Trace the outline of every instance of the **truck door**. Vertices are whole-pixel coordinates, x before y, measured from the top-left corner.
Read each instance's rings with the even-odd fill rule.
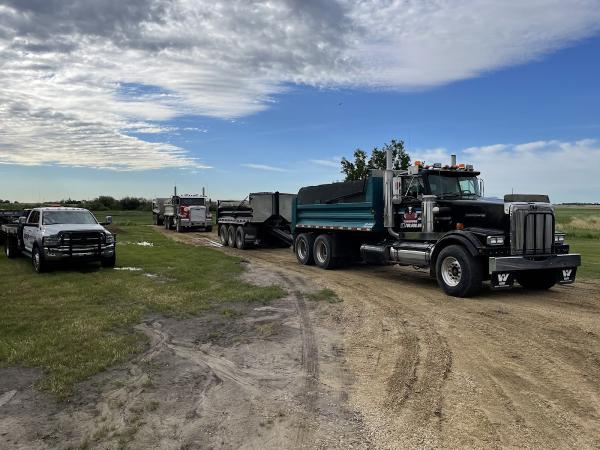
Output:
[[[31,252],[38,232],[40,219],[40,212],[34,209],[30,214],[26,222],[28,225],[25,225],[23,229],[23,240],[24,246],[27,251]],[[38,224],[34,226],[29,224]]]
[[[422,206],[421,201],[424,189],[423,177],[416,175],[402,176],[402,199],[399,211],[399,222],[401,230],[405,232],[422,230]]]

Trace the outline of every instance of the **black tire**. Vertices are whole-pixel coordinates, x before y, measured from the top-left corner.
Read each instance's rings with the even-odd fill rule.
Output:
[[[176,232],[179,233],[183,232],[183,227],[181,225],[180,220],[177,220],[176,223]]]
[[[334,249],[334,239],[331,235],[321,234],[315,240],[313,246],[313,255],[315,264],[320,268],[328,270],[337,267],[337,262],[333,255]]]
[[[47,268],[47,262],[46,262],[43,254],[37,245],[33,247],[32,254],[32,262],[34,269],[37,273],[41,273],[46,272]]]
[[[246,234],[245,230],[243,226],[238,226],[236,230],[236,247],[239,249],[246,249],[247,247],[245,238]]]
[[[556,283],[556,272],[549,270],[537,270],[535,271],[527,271],[516,275],[516,279],[523,288],[530,290],[547,290],[553,287]]]
[[[6,257],[10,259],[16,258],[19,254],[19,252],[17,246],[13,243],[11,243],[11,239],[7,238],[4,243]]]
[[[442,250],[438,256],[436,263],[436,276],[439,285],[447,295],[458,297],[469,297],[475,295],[481,290],[483,277],[482,270],[482,266],[464,247],[457,245],[450,245]]]
[[[164,227],[166,230],[170,230],[171,229],[170,222],[170,217],[165,217],[164,220]]]
[[[213,229],[212,224],[211,226],[207,226],[205,229],[205,231],[210,233],[210,231],[211,233]]]
[[[228,229],[227,225],[220,225],[219,230],[219,236],[221,243],[224,247],[229,245],[228,236]]]
[[[114,268],[116,264],[116,253],[112,253],[114,254],[110,257],[101,259],[101,266],[105,268]]]
[[[312,233],[303,233],[296,236],[294,243],[294,252],[299,263],[303,265],[314,265],[314,255],[313,250],[315,238]]]
[[[153,223],[154,225],[158,225],[158,216],[157,214],[153,214]]]
[[[235,232],[236,234],[235,226],[231,225],[228,228],[228,245],[233,248],[235,248]]]

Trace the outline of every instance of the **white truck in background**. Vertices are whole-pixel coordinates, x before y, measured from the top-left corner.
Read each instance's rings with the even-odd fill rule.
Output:
[[[205,196],[203,188],[203,194],[192,194],[178,195],[176,190],[170,200],[164,202],[162,217],[165,229],[174,229],[178,232],[182,232],[186,230],[200,228],[209,232],[212,231],[212,215],[209,208],[210,200]],[[160,221],[160,215],[153,211],[153,213]],[[160,199],[155,199],[153,203],[160,204]],[[160,213],[160,209],[156,212]]]

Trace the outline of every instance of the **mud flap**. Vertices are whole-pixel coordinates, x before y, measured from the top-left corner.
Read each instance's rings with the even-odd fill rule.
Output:
[[[514,273],[510,272],[495,272],[491,274],[491,285],[492,289],[496,289],[499,290],[504,289],[508,289],[512,288],[515,280]]]
[[[557,282],[560,284],[570,284],[574,282],[575,281],[577,268],[573,267],[574,268],[563,268],[557,271]]]

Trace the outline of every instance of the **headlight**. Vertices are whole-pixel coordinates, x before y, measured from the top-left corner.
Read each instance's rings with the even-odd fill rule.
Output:
[[[561,234],[557,233],[555,235],[555,243],[558,244],[564,244],[565,240],[565,234],[559,233]]]
[[[43,239],[43,245],[49,247],[55,247],[59,245],[60,243],[60,239],[58,235],[53,235],[49,236],[45,236]]]
[[[500,246],[504,245],[504,237],[502,236],[488,236],[487,239],[487,244],[491,246]]]
[[[105,237],[105,243],[108,244],[114,244],[114,236],[111,234],[106,234]]]

